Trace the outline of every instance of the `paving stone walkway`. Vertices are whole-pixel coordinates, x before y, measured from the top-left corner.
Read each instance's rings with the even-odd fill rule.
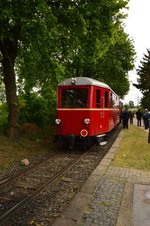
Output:
[[[144,171],[128,169],[116,167],[109,167],[106,172],[101,179],[95,190],[93,194],[93,198],[90,204],[83,214],[82,219],[78,225],[91,226],[133,226],[133,189],[135,183],[139,184],[143,183],[146,184],[150,183],[150,172],[144,172]]]

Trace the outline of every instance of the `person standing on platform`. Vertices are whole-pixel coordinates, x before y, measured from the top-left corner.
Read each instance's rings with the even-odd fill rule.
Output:
[[[129,109],[125,109],[122,113],[121,115],[122,115],[123,129],[127,128],[128,130],[128,121],[130,116],[128,110]]]
[[[149,128],[149,124],[148,115],[148,109],[145,109],[144,113],[143,114],[144,128],[147,129]]]
[[[129,111],[129,114],[130,124],[133,124],[134,112],[133,111]]]
[[[142,126],[141,123],[142,117],[142,113],[140,109],[138,109],[137,113],[136,111],[137,124],[138,128],[140,126]]]

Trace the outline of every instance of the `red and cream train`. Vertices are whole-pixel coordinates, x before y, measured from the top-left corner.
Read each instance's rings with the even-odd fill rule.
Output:
[[[58,84],[57,97],[57,118],[55,121],[57,125],[57,139],[65,144],[68,144],[68,147],[72,148],[75,143],[79,141],[83,142],[87,145],[91,145],[95,140],[100,141],[113,129],[119,124],[120,118],[120,103],[118,95],[107,85],[103,83],[93,79],[86,77],[74,77],[65,80]]]

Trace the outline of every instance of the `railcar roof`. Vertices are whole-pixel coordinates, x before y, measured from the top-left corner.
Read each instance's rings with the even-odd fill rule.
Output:
[[[111,89],[107,84],[103,83],[91,78],[85,77],[72,77],[74,78],[69,78],[58,84],[58,86],[63,86],[78,85],[92,85],[105,88]]]

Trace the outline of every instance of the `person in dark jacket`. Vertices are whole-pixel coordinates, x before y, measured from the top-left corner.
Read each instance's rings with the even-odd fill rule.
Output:
[[[128,130],[128,121],[130,116],[128,110],[129,109],[125,109],[122,113],[121,115],[122,115],[123,129],[127,128]]]
[[[129,111],[129,114],[130,124],[133,124],[134,112],[133,111]]]
[[[142,126],[141,123],[142,117],[142,113],[140,109],[138,109],[137,113],[136,111],[137,124],[138,128],[140,126]]]
[[[144,113],[143,114],[144,128],[147,129],[149,128],[149,124],[148,115],[148,109],[145,109]]]

